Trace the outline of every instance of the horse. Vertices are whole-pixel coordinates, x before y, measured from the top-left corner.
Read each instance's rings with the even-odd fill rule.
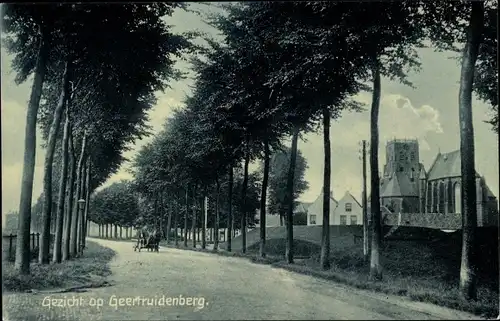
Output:
[[[141,229],[138,234],[139,234],[138,242],[137,243],[134,247],[134,251],[138,250],[140,252],[141,249],[144,248],[148,249],[148,251],[154,251],[159,252],[159,243],[161,239],[161,238],[159,234],[155,229],[152,233],[148,233],[145,229]]]

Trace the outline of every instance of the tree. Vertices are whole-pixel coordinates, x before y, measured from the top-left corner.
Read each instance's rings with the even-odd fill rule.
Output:
[[[179,73],[172,68],[171,55],[179,55],[181,50],[187,47],[188,43],[184,37],[170,34],[167,25],[159,18],[164,15],[170,15],[177,4],[155,4],[151,5],[125,5],[118,8],[120,14],[112,19],[108,18],[104,19],[103,12],[110,8],[104,4],[98,8],[82,6],[78,7],[78,18],[66,27],[73,40],[72,52],[65,54],[79,63],[76,67],[85,69],[85,74],[92,80],[85,90],[95,93],[90,112],[82,108],[74,112],[81,115],[75,119],[84,120],[74,126],[82,132],[82,127],[88,131],[82,135],[88,135],[88,140],[101,139],[102,131],[98,129],[104,123],[114,121],[113,127],[107,127],[108,135],[114,138],[113,142],[119,149],[114,148],[113,151],[120,153],[127,142],[139,135],[143,135],[143,127],[147,117],[145,113],[154,104],[153,91],[165,89],[167,80],[179,77]],[[77,238],[78,231],[82,231],[83,223],[75,206],[75,220],[73,226],[72,238]],[[129,40],[141,45],[142,54],[137,51],[129,52],[122,49],[129,44]],[[140,68],[131,69],[130,58],[137,62],[143,60]],[[98,29],[109,30],[106,34],[100,33],[98,39],[91,35]],[[56,108],[52,122],[56,126],[59,112]],[[73,240],[73,251],[77,246],[78,241]],[[46,218],[50,217],[50,210],[46,208]],[[84,177],[80,174],[78,181],[80,185]],[[91,117],[92,125],[84,123]],[[124,42],[117,42],[116,39],[128,39]],[[159,46],[160,43],[169,43],[169,46]],[[110,54],[114,49],[119,56]],[[121,123],[122,127],[116,125],[117,120]],[[161,73],[157,70],[161,64]],[[141,23],[146,19],[148,24]],[[111,36],[115,42],[109,41]],[[47,166],[52,166],[48,160]],[[78,174],[84,169],[78,169]],[[47,179],[47,189],[50,183]],[[89,150],[83,153],[89,154]]]
[[[131,186],[131,182],[123,180],[117,183],[114,183],[108,187],[101,190],[93,195],[91,199],[91,205],[89,208],[89,219],[99,224],[104,221],[102,218],[105,218],[105,222],[122,226],[123,225],[128,225],[128,226],[140,216],[139,207],[139,201]]]
[[[280,216],[281,225],[283,225],[283,220],[286,214],[286,208],[285,197],[287,190],[287,181],[291,148],[284,147],[283,150],[275,152],[270,159],[269,184],[269,212]],[[308,189],[308,183],[304,178],[307,167],[307,161],[299,150],[297,157],[297,162],[295,167],[294,180],[294,192],[293,199],[295,204],[302,193]]]
[[[477,227],[477,216],[475,186],[474,135],[472,124],[472,92],[476,93],[480,99],[490,104],[493,111],[493,116],[490,122],[493,126],[493,130],[498,133],[498,75],[496,66],[497,46],[497,28],[498,4],[494,1],[477,2],[467,1],[452,6],[441,3],[432,4],[424,2],[424,16],[428,22],[428,34],[434,45],[439,50],[449,50],[462,53],[460,60],[461,64],[461,71],[459,97],[458,102],[460,129],[462,196],[463,241],[462,246],[462,256],[460,276],[460,292],[465,299],[473,299],[477,297],[474,255],[475,251],[475,231]],[[437,24],[435,17],[443,17]]]
[[[61,173],[60,181],[59,186],[58,205],[57,212],[56,231],[55,235],[53,255],[53,262],[60,263],[62,259],[62,243],[63,227],[64,211],[66,191],[67,179],[68,164],[69,135],[70,131],[69,116],[67,108],[65,114],[65,119],[64,128],[62,156]]]
[[[45,76],[50,44],[51,24],[50,14],[45,7],[23,6],[9,4],[3,6],[2,16],[3,32],[9,34],[6,43],[8,52],[16,54],[12,68],[18,72],[16,83],[24,82],[32,72],[35,76],[28,105],[28,110],[26,118],[23,171],[19,211],[18,230],[15,265],[16,270],[25,275],[30,273],[30,239],[31,207],[36,147],[36,127],[37,115]],[[25,54],[26,50],[37,53],[31,56]]]
[[[461,158],[462,194],[461,205],[463,216],[463,235],[462,254],[460,280],[460,289],[463,296],[467,299],[476,299],[477,295],[476,284],[476,275],[474,266],[475,238],[477,223],[476,194],[476,175],[474,155],[474,134],[472,116],[472,99],[475,65],[480,47],[484,21],[484,4],[481,2],[470,2],[471,9],[468,36],[463,53],[460,82],[459,101],[460,141]]]

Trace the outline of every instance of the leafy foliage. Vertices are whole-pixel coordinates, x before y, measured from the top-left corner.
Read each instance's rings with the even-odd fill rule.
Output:
[[[269,210],[270,214],[284,216],[286,213],[287,204],[285,202],[286,188],[290,156],[291,152],[289,148],[287,148],[272,155],[270,162],[269,183]],[[302,193],[308,189],[308,184],[304,178],[307,167],[307,162],[303,155],[299,151],[297,157],[297,161],[295,169],[294,182],[294,207],[297,203],[297,199]]]
[[[89,219],[99,224],[115,224],[121,226],[133,226],[140,214],[139,209],[139,201],[137,196],[134,192],[129,181],[123,181],[116,183],[114,183],[108,187],[103,189],[96,193],[91,197],[90,206]]]

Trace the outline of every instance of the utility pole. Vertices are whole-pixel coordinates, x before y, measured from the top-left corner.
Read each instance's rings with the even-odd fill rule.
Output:
[[[369,223],[367,205],[366,170],[366,140],[362,140],[362,169],[363,185],[362,198],[363,220],[363,252],[365,260],[367,261],[369,257]]]

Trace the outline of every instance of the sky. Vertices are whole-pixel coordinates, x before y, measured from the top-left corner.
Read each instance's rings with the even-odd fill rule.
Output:
[[[409,75],[415,89],[382,78],[382,91],[379,121],[380,138],[379,151],[379,162],[381,171],[385,161],[385,145],[387,141],[396,138],[415,138],[419,140],[420,160],[427,171],[439,151],[443,153],[459,149],[458,100],[460,69],[458,61],[451,59],[452,53],[435,52],[431,49],[421,49],[419,52],[422,64],[422,71]],[[26,110],[33,78],[18,86],[14,82],[15,76],[10,67],[12,57],[1,47],[1,128],[2,160],[2,219],[7,212],[18,209],[22,174]],[[362,185],[361,140],[369,141],[370,119],[369,110],[361,113],[345,113],[331,124],[332,169],[331,184],[334,198],[341,198],[347,190],[360,200]],[[489,106],[473,97],[473,106],[476,170],[485,177],[487,183],[495,195],[499,195],[497,137],[491,130],[490,125],[483,122],[491,116]],[[320,132],[306,134],[298,145],[308,164],[305,176],[310,188],[300,196],[300,201],[313,202],[320,194],[323,183],[323,138]],[[167,117],[171,116],[174,109],[183,107],[183,98],[190,92],[191,79],[186,79],[171,84],[171,88],[157,95],[158,102],[149,115],[153,132],[160,132]],[[217,31],[205,24],[198,15],[178,9],[167,21],[178,32],[200,30],[216,36]],[[33,201],[41,194],[45,151],[40,147],[41,137],[38,130]],[[123,179],[133,179],[128,170],[129,164],[125,163],[102,187]],[[135,142],[132,150],[123,154],[131,159],[152,137]],[[356,99],[369,105],[371,101],[371,93],[360,93]],[[185,71],[189,66],[186,62],[178,61],[178,67]],[[199,9],[208,10],[204,5],[193,4]],[[256,163],[250,169],[257,169]]]

